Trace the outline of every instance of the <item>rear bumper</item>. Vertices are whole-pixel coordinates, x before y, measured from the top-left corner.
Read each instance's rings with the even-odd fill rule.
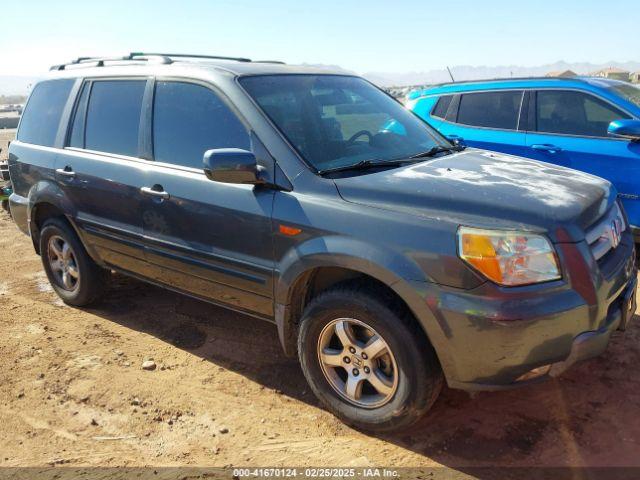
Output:
[[[9,206],[11,213],[13,219],[20,230],[27,235],[30,235],[28,217],[28,208],[29,200],[14,193],[9,196]]]

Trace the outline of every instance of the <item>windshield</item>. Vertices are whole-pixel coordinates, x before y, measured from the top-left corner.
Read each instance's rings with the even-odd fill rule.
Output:
[[[635,86],[630,84],[623,84],[610,87],[612,91],[626,100],[640,107],[640,87]]]
[[[327,75],[269,75],[240,78],[240,83],[307,162],[320,171],[342,167],[369,160],[377,162],[405,159],[438,146],[451,147],[450,143],[397,102],[365,80],[355,77]]]

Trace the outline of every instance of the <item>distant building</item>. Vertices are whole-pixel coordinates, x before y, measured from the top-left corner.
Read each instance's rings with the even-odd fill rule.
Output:
[[[544,76],[549,77],[570,78],[578,76],[574,71],[570,70],[564,70],[562,71],[555,71],[549,72]]]
[[[590,74],[592,76],[618,80],[629,81],[630,77],[630,72],[620,69],[613,67],[610,67],[594,72]]]
[[[630,75],[630,81],[634,83],[640,83],[640,71],[635,71],[637,72],[632,72]]]
[[[430,84],[422,84],[424,85],[401,86],[397,86],[383,87],[383,91],[384,90],[395,98],[399,100],[403,103],[406,103],[408,94],[413,91],[420,90],[427,88]]]

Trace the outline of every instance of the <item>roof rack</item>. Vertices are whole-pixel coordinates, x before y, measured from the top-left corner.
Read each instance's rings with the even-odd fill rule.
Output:
[[[144,54],[137,52],[133,52],[128,55],[117,57],[78,57],[77,59],[65,64],[53,65],[49,70],[64,70],[69,66],[81,65],[91,63],[98,67],[104,67],[106,62],[140,61],[149,61],[153,59],[158,62],[164,64],[168,64],[172,63],[172,59],[165,55],[155,54]]]
[[[173,63],[173,58],[183,58],[221,60],[227,60],[241,62],[253,62],[251,59],[242,57],[217,56],[213,55],[189,54],[160,53],[141,52],[132,52],[128,55],[119,57],[80,57],[66,64],[53,65],[49,70],[65,70],[67,66],[72,66],[86,64],[97,64],[94,66],[101,67],[105,66],[105,62],[145,61],[149,61],[154,60],[163,64],[169,64]],[[261,60],[254,63],[285,64],[285,62],[272,60]]]
[[[172,58],[184,58],[205,59],[224,60],[228,60],[242,62],[252,62],[252,60],[248,58],[239,57],[219,56],[212,55],[190,54],[182,54],[160,53],[137,52],[133,52],[129,55],[138,57],[143,56],[158,56]]]
[[[429,85],[429,87],[475,83],[510,81],[542,80],[547,80],[554,81],[552,80],[571,81],[583,81],[591,76],[588,75],[577,75],[573,77],[558,77],[536,76],[508,77],[498,77],[483,79],[462,80],[458,80],[454,82],[442,82],[435,84]]]

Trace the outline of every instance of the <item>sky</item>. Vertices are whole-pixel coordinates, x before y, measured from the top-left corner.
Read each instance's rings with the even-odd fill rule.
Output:
[[[510,65],[535,66],[559,61],[597,63],[640,60],[640,0],[622,0],[607,2],[593,0],[483,1],[461,0],[438,1],[424,0],[324,0],[320,1],[290,0],[96,0],[2,0],[2,27],[0,33],[0,75],[41,75],[51,66],[80,56],[121,55],[134,51],[187,52],[282,60],[292,64],[304,63],[337,65],[356,72],[412,72],[443,68],[447,65]]]

